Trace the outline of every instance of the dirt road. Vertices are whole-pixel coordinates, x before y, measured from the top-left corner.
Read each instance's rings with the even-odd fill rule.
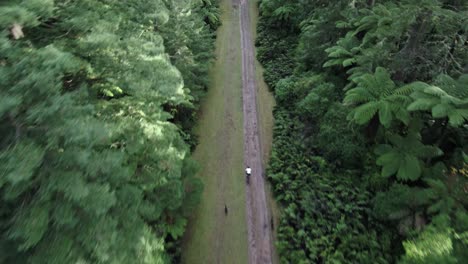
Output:
[[[246,189],[246,198],[249,250],[249,263],[253,264],[268,263],[272,263],[272,257],[274,248],[272,242],[272,232],[270,224],[271,219],[267,204],[265,188],[264,170],[262,162],[262,152],[259,135],[257,103],[257,89],[255,65],[255,55],[250,16],[250,10],[248,0],[233,0],[233,5],[238,5],[240,12],[241,49],[242,57],[242,85],[244,124],[244,164],[252,168],[252,174],[250,182]]]
[[[256,15],[255,3],[242,0],[221,0],[221,16],[222,26],[218,29],[216,44],[216,61],[210,74],[211,84],[200,111],[197,132],[199,136],[199,144],[193,156],[202,167],[198,175],[203,182],[205,187],[199,206],[190,219],[183,241],[182,252],[182,263],[193,264],[240,264],[279,263],[273,250],[271,228],[263,175],[265,159],[270,148],[272,124],[272,108],[273,100],[262,80],[260,68],[256,69],[253,37]],[[252,167],[251,185],[246,186],[243,171],[246,164]],[[225,204],[230,212],[226,215],[224,209]],[[257,106],[257,101],[262,101],[261,105]]]

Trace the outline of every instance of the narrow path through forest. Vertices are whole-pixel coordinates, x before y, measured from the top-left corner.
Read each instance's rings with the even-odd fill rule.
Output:
[[[182,262],[189,264],[219,264],[272,263],[272,244],[269,213],[267,207],[267,196],[265,195],[260,134],[268,134],[263,138],[263,144],[271,138],[272,120],[271,116],[273,100],[268,94],[267,88],[261,80],[261,72],[256,72],[253,39],[255,21],[255,1],[249,2],[242,0],[221,0],[222,13],[221,17],[222,25],[218,30],[216,44],[216,60],[211,73],[211,82],[209,91],[202,103],[197,130],[200,140],[193,157],[202,165],[198,176],[203,180],[204,190],[199,206],[190,219],[183,241],[182,252]],[[245,185],[244,167],[247,163],[253,168],[250,186]],[[264,102],[259,109],[257,105],[258,100]],[[266,153],[269,148],[268,143],[263,149]],[[224,210],[225,204],[228,208],[228,214]],[[254,15],[252,22],[250,12]],[[257,88],[260,93],[257,98]]]
[[[240,21],[241,41],[242,63],[243,103],[244,125],[244,164],[252,168],[252,174],[250,182],[246,190],[246,200],[249,246],[249,263],[272,263],[272,254],[274,248],[272,242],[272,233],[270,223],[272,220],[268,209],[265,188],[264,168],[262,162],[262,151],[260,141],[257,100],[257,84],[255,66],[255,54],[249,8],[248,0],[232,0],[235,1],[240,1]]]
[[[202,166],[198,174],[204,185],[204,191],[197,209],[189,220],[189,224],[184,237],[182,252],[182,262],[189,264],[244,264],[248,262],[248,243],[246,219],[245,184],[243,172],[243,145],[242,96],[241,51],[239,24],[239,11],[230,0],[221,0],[221,16],[222,26],[217,30],[216,49],[216,60],[210,75],[210,87],[203,101],[199,116],[197,131],[199,142],[193,157]],[[228,215],[224,211],[225,204],[228,208]]]

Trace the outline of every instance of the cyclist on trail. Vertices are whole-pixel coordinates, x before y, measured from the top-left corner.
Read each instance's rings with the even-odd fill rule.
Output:
[[[246,174],[246,179],[248,185],[250,181],[251,172],[251,169],[248,165],[245,170]]]

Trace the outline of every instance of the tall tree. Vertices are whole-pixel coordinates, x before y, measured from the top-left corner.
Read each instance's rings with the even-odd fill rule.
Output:
[[[174,117],[164,109],[164,105],[190,104],[190,90],[184,88],[183,76],[167,56],[161,29],[179,12],[166,7],[181,4],[177,1],[140,0],[122,1],[103,0],[67,1],[11,0],[0,3],[0,133],[0,200],[0,263],[163,263],[171,260],[166,251],[165,241],[168,236],[177,239],[183,232],[188,211],[200,192],[200,185],[193,177],[196,169],[189,157],[189,148],[182,138],[180,129],[169,121]],[[205,26],[202,12],[199,8],[192,17],[198,24],[187,25],[192,31]],[[190,42],[213,42],[207,33],[202,36],[187,36]],[[195,50],[193,56],[211,52],[207,49]],[[196,2],[188,1],[187,11],[196,6]],[[168,42],[174,42],[179,35],[168,37]]]

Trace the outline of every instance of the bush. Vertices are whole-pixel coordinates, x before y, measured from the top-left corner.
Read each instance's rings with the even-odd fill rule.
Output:
[[[268,177],[272,183],[276,198],[285,208],[278,230],[278,247],[282,263],[388,263],[392,258],[388,253],[390,242],[390,235],[374,224],[368,213],[370,194],[350,181],[351,177],[346,176],[332,175],[329,170],[329,166],[323,158],[314,154],[303,142],[300,135],[303,129],[303,124],[293,115],[282,107],[275,110],[274,144],[268,171]]]
[[[320,82],[320,83],[314,85],[313,89],[298,103],[297,109],[303,120],[314,123],[319,122],[326,113],[328,109],[333,102],[337,100],[337,93],[333,84],[325,82],[325,83]],[[319,81],[323,81],[321,77]]]
[[[365,140],[356,127],[346,122],[346,117],[349,111],[346,107],[339,103],[333,103],[322,119],[319,132],[315,140],[314,141],[317,148],[329,162],[341,167],[352,168],[362,168],[363,158],[366,153]]]

